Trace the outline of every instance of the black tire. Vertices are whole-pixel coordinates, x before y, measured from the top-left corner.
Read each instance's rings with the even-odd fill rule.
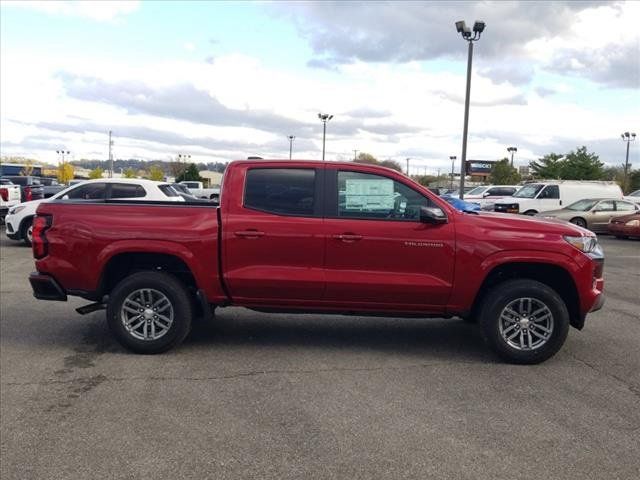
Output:
[[[570,222],[578,226],[583,228],[587,228],[587,223],[583,218],[579,217],[576,217],[572,219],[571,218]]]
[[[533,216],[537,214],[538,212],[535,210],[528,210],[524,212],[524,215],[531,216]]]
[[[486,296],[480,311],[480,323],[485,339],[494,352],[507,362],[519,364],[535,364],[545,361],[559,351],[566,339],[570,323],[568,311],[566,305],[560,296],[552,289],[546,285],[531,279],[519,279],[509,281],[496,285]],[[513,302],[523,298],[531,298],[539,305],[545,306],[551,314],[552,325],[548,334],[536,329],[537,332],[549,337],[535,349],[519,349],[509,344],[500,331],[502,322],[500,317],[504,310]],[[517,320],[512,323],[517,325],[514,329],[528,331]],[[529,332],[527,337],[541,342]],[[516,341],[523,339],[523,334]],[[526,321],[526,317],[521,320]],[[509,328],[505,328],[505,333]]]
[[[148,271],[143,271],[131,275],[125,278],[114,288],[109,297],[107,308],[107,321],[110,329],[120,344],[126,348],[136,353],[147,354],[155,354],[164,352],[180,344],[190,332],[192,320],[192,304],[187,291],[183,284],[173,276],[164,272]],[[164,295],[170,303],[173,312],[173,321],[170,326],[160,338],[147,340],[136,338],[133,333],[125,328],[123,317],[123,305],[128,296],[141,289],[151,289]]]
[[[30,232],[32,231],[33,217],[31,217],[24,220],[23,221],[20,228],[20,237],[25,245],[29,247],[33,244],[30,237]]]

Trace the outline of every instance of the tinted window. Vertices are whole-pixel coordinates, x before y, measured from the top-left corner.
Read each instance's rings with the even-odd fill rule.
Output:
[[[68,197],[70,199],[105,199],[105,189],[106,185],[103,183],[92,183],[90,184],[82,185],[68,192],[64,197]]]
[[[9,177],[11,181],[15,184],[25,186],[29,184],[28,179],[29,181],[28,177],[23,176],[20,176],[16,177]]]
[[[315,180],[315,169],[257,168],[248,170],[246,180],[244,203],[245,207],[278,214],[306,216],[313,216],[314,212]]]
[[[184,182],[183,185],[190,189],[197,189],[199,188],[199,184],[194,182]]]
[[[429,199],[406,185],[384,176],[356,172],[340,171],[338,175],[338,217],[369,219],[419,220],[421,206],[433,206]]]
[[[538,198],[539,199],[558,199],[560,198],[559,193],[559,186],[557,185],[548,185],[540,194]]]
[[[515,194],[516,189],[512,187],[495,187],[489,190],[489,195],[494,196],[509,196],[513,195],[514,192]]]
[[[636,209],[635,205],[629,202],[618,201],[616,202],[617,210],[620,211],[635,211]]]
[[[115,199],[124,198],[128,198],[145,197],[146,193],[145,189],[142,186],[134,184],[125,184],[113,183],[111,189],[110,198]]]

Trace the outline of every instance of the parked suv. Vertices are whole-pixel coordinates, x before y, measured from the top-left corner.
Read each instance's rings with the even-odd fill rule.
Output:
[[[38,177],[30,176],[5,176],[1,178],[9,179],[12,183],[21,187],[21,202],[25,202],[33,200],[44,199],[44,189]]]

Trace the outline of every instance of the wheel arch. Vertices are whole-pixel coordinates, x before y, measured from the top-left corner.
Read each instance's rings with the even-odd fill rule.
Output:
[[[566,269],[556,264],[540,262],[529,262],[515,261],[500,264],[493,267],[485,277],[475,297],[471,312],[472,316],[477,316],[484,299],[491,289],[506,281],[514,279],[530,279],[535,280],[548,286],[558,293],[565,303],[570,317],[570,324],[580,330],[584,324],[584,319],[580,314],[580,302],[577,287],[571,273]]]

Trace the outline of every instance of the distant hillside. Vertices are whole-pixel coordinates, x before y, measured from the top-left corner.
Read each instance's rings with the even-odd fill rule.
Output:
[[[136,171],[143,170],[148,171],[151,166],[156,166],[160,168],[167,174],[171,174],[171,169],[172,163],[170,162],[155,160],[148,161],[136,159],[118,159],[113,161],[114,167],[114,171],[118,172],[122,170],[132,169]],[[82,159],[70,162],[73,165],[91,170],[99,167],[106,171],[110,163],[106,160],[90,160]],[[208,163],[195,163],[199,171],[206,170],[214,171],[222,173],[226,167],[226,163],[216,162]]]

